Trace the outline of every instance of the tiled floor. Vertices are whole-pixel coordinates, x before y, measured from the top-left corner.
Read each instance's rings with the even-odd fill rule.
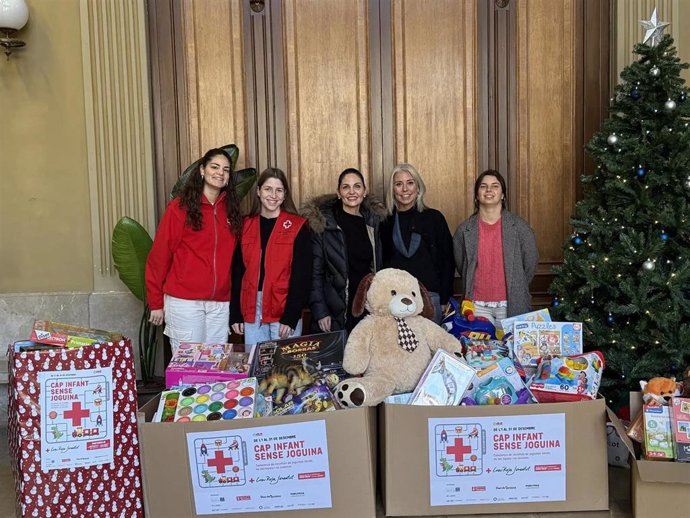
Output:
[[[610,503],[610,511],[579,513],[559,513],[488,515],[484,516],[497,518],[503,516],[513,518],[608,518],[632,518],[629,500],[629,470],[611,467],[609,471]],[[7,385],[0,385],[0,518],[11,518],[15,516],[14,499],[14,484],[9,462],[7,436]],[[381,517],[385,516],[380,504],[377,516]],[[187,518],[183,516],[169,516],[168,518]]]

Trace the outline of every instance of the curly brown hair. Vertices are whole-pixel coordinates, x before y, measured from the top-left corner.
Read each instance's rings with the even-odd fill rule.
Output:
[[[203,177],[198,172],[193,172],[189,177],[179,196],[180,200],[180,206],[186,210],[186,225],[190,226],[194,231],[199,231],[202,227],[201,202],[201,195],[203,191],[204,181]],[[240,205],[239,200],[231,177],[227,184],[220,192],[226,192],[226,201],[227,217],[228,223],[233,233],[239,238],[242,232],[242,217],[240,211]],[[201,160],[200,169],[205,166],[215,157],[221,155],[227,159],[229,164],[232,164],[229,154],[221,148],[214,148],[207,151]]]

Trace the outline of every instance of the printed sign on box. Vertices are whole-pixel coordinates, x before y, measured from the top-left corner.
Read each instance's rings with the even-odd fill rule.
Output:
[[[565,426],[565,414],[544,414],[540,415],[454,418],[428,418],[430,485],[430,506],[443,506],[459,504],[516,503],[547,501],[562,501],[566,499]]]
[[[41,461],[41,470],[46,471],[53,469],[87,467],[98,464],[108,464],[113,462],[113,426],[112,367],[105,367],[96,369],[69,371],[48,371],[38,373],[41,401],[41,435],[43,439]]]
[[[187,443],[196,514],[238,513],[326,508],[332,507],[326,428],[325,420],[300,423],[220,431],[187,433]]]

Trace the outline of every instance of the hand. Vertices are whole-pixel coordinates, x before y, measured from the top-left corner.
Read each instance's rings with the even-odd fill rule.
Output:
[[[244,324],[242,323],[236,323],[231,326],[233,332],[240,335],[244,334]]]
[[[329,315],[318,320],[318,325],[322,332],[330,332],[331,328],[331,318]]]
[[[279,332],[279,337],[282,339],[288,338],[293,332],[295,330],[289,326],[281,323],[280,325]]]
[[[157,310],[152,310],[150,311],[149,322],[156,326],[157,326],[161,325],[164,321],[164,309],[159,309]]]

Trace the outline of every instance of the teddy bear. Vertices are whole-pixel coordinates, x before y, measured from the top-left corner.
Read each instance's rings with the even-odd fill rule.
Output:
[[[440,348],[454,355],[463,361],[460,341],[430,320],[434,310],[426,288],[415,277],[403,270],[389,268],[366,276],[359,285],[353,303],[352,315],[359,316],[365,307],[369,313],[351,332],[346,343],[342,367],[350,374],[363,377],[346,379],[335,388],[334,392],[342,407],[375,406],[393,393],[409,392],[414,389],[435,351]]]
[[[656,377],[651,379],[647,382],[641,380],[640,384],[643,394],[643,400],[645,404],[655,406],[666,406],[670,403],[670,398],[681,394],[676,380],[672,378]]]

